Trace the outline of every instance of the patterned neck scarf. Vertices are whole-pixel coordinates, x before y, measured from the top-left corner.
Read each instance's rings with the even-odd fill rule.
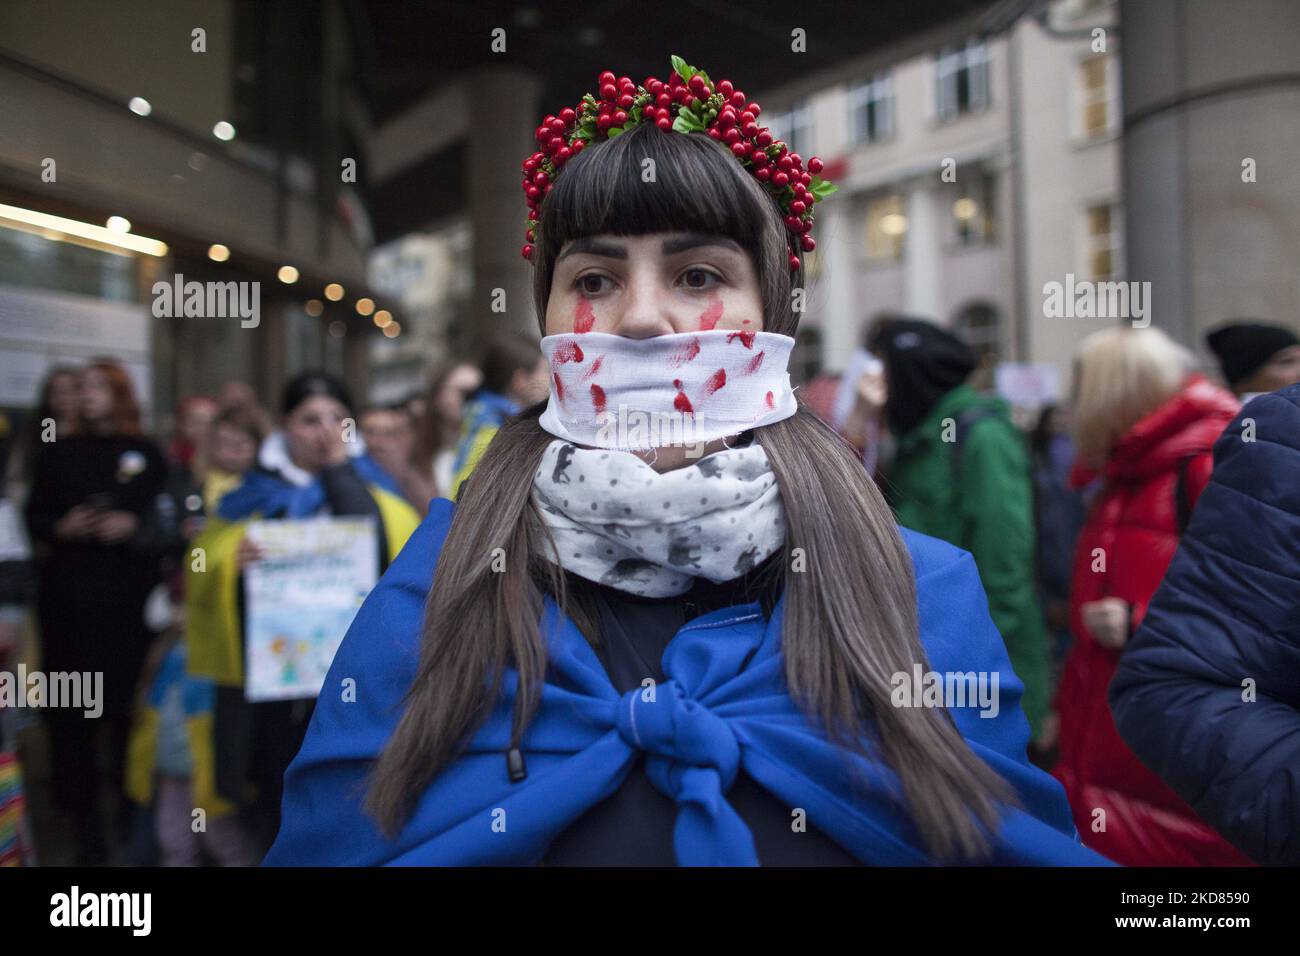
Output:
[[[533,484],[533,496],[559,553],[543,542],[540,555],[582,577],[638,596],[665,597],[686,593],[698,576],[719,584],[739,577],[781,548],[785,538],[784,512],[775,476],[763,448],[757,442],[708,455],[687,466],[661,473],[630,452],[583,448],[557,439],[545,451]]]

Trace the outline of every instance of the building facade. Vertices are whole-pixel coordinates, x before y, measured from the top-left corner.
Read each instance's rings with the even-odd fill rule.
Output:
[[[1056,364],[1065,372],[1078,341],[1106,320],[1056,320],[1043,315],[1043,286],[1073,273],[1076,279],[1119,280],[1124,274],[1119,144],[1118,40],[1113,3],[1061,0],[993,35],[883,51],[840,67],[816,89],[788,88],[769,92],[766,121],[797,153],[822,156],[840,187],[818,215],[818,250],[808,258],[810,297],[805,333],[827,371],[842,371],[872,316],[899,310],[955,328],[976,348],[987,368],[1006,361]]]

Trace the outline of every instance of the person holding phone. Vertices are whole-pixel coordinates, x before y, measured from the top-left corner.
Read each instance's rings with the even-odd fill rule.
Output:
[[[34,478],[25,513],[36,559],[42,664],[45,673],[103,673],[101,716],[87,717],[99,707],[47,707],[44,712],[49,730],[55,802],[72,817],[78,863],[103,863],[110,850],[100,803],[106,787],[99,771],[98,752],[107,737],[111,792],[120,793],[134,689],[152,636],[144,622],[144,603],[160,576],[158,562],[149,550],[136,547],[134,541],[165,480],[166,467],[160,450],[141,433],[139,407],[129,375],[118,363],[108,359],[94,361],[83,371],[80,398],[81,428],[76,436],[56,435],[36,459]]]

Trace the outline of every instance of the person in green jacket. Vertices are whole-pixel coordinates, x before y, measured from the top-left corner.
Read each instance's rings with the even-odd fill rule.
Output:
[[[927,322],[900,316],[883,325],[873,339],[873,349],[885,364],[888,393],[884,412],[897,442],[896,455],[884,487],[901,525],[947,541],[973,554],[988,599],[991,615],[1001,633],[1015,671],[1025,685],[1022,705],[1036,741],[1041,737],[1049,710],[1048,639],[1036,592],[1035,531],[1032,477],[1024,439],[1012,421],[1009,407],[1003,400],[977,392],[966,382],[978,363],[972,349],[950,333]]]

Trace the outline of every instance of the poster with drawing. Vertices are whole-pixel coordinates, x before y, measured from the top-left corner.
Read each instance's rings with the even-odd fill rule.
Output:
[[[318,695],[333,658],[355,614],[377,580],[378,556],[374,518],[322,518],[251,522],[248,533],[265,551],[265,557],[245,570],[246,631],[246,696],[251,702],[311,698]]]

